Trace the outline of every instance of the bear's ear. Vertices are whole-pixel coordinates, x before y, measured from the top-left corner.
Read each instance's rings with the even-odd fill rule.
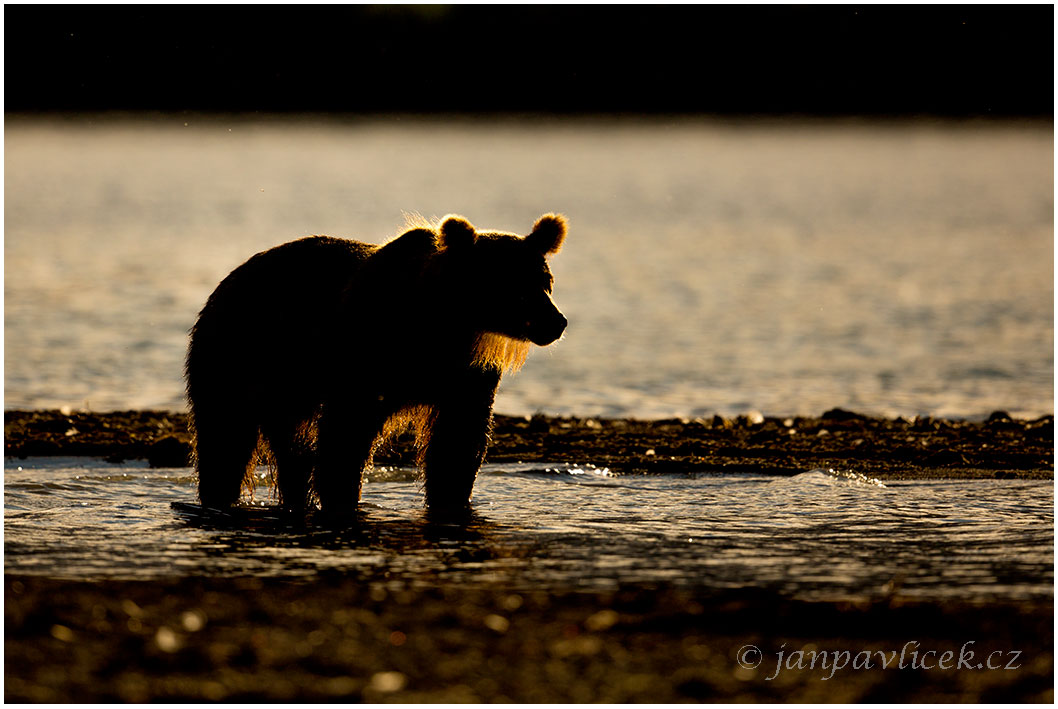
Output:
[[[526,242],[545,256],[559,253],[567,231],[567,222],[564,216],[556,214],[547,214],[540,217],[535,224],[532,231],[526,238]]]
[[[440,228],[440,242],[442,247],[446,249],[469,247],[475,242],[476,234],[474,226],[461,216],[450,215],[443,218]]]

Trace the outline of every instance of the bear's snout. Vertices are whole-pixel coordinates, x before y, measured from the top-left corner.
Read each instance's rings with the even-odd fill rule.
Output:
[[[561,312],[556,309],[545,320],[535,323],[532,329],[531,341],[538,346],[546,346],[558,340],[562,335],[568,323],[567,319]]]

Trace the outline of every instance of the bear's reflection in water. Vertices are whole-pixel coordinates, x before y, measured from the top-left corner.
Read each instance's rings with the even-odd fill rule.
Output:
[[[397,521],[374,505],[364,504],[356,514],[337,524],[317,513],[307,517],[291,515],[275,505],[240,506],[222,510],[206,508],[196,504],[173,503],[173,508],[186,526],[208,532],[208,537],[191,543],[192,550],[209,558],[253,566],[256,557],[270,570],[258,569],[254,573],[265,575],[317,574],[341,570],[343,575],[362,573],[367,576],[389,576],[395,571],[413,572],[423,580],[453,565],[468,568],[494,563],[507,567],[533,553],[532,545],[493,538],[498,530],[514,531],[474,511],[456,513],[439,513],[428,510],[414,511]]]

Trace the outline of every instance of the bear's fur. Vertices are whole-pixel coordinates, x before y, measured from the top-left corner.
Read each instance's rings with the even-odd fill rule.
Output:
[[[186,373],[200,500],[206,507],[225,508],[235,503],[251,475],[260,438],[270,450],[282,506],[302,511],[315,499],[325,513],[340,515],[356,510],[363,471],[370,465],[373,452],[385,437],[411,424],[415,428],[428,508],[432,510],[465,510],[488,443],[494,397],[503,371],[520,367],[531,343],[546,346],[561,337],[567,322],[551,300],[553,278],[544,258],[560,251],[567,229],[564,216],[550,214],[540,217],[527,237],[497,232],[479,232],[463,217],[447,216],[437,225],[419,224],[382,246],[323,236],[306,237],[256,254],[226,277],[209,298],[191,332]]]

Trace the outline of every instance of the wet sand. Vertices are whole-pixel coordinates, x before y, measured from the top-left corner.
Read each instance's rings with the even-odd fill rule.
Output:
[[[486,582],[467,588],[374,575],[322,575],[314,579],[177,577],[159,581],[69,581],[5,574],[5,701],[374,701],[389,702],[508,701],[518,702],[839,701],[987,702],[1053,700],[1053,601],[998,602],[914,601],[895,590],[885,599],[869,601],[800,601],[758,588],[724,591],[630,584],[610,592],[514,591]],[[1021,422],[997,413],[985,422],[874,419],[836,410],[817,418],[662,421],[498,417],[488,460],[590,463],[619,472],[711,471],[791,474],[829,466],[882,478],[1053,477],[1053,417]],[[157,465],[183,465],[188,451],[185,417],[165,412],[116,413],[6,412],[6,455],[93,455],[116,459],[147,458]],[[402,438],[377,456],[381,464],[410,464],[410,441]],[[838,652],[849,653],[841,670],[831,667]],[[739,658],[759,661],[757,668],[740,667]],[[789,664],[775,668],[780,650]]]

